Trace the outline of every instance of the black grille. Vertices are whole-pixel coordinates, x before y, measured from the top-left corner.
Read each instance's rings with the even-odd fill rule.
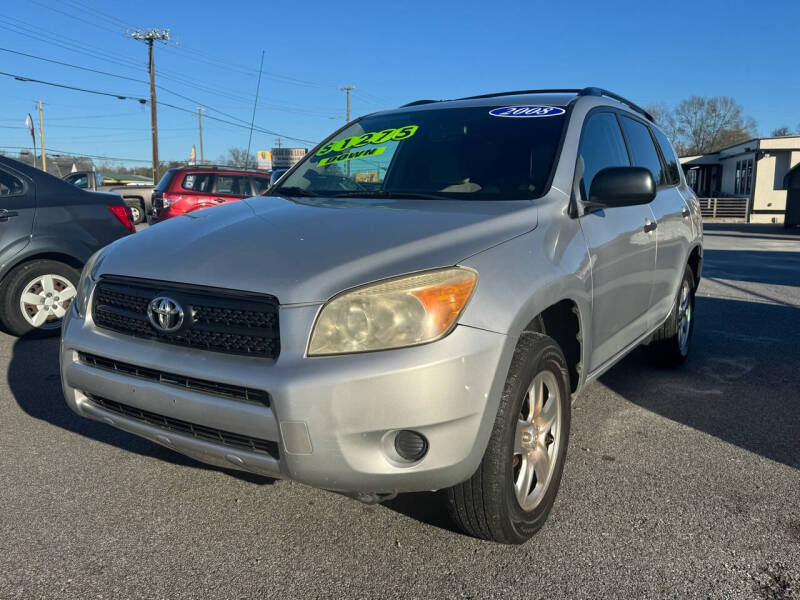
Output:
[[[96,326],[135,336],[153,339],[167,343],[213,351],[270,358],[277,358],[280,350],[279,341],[278,302],[274,297],[150,281],[104,276],[97,285],[94,295],[92,314]],[[184,310],[184,323],[174,332],[157,331],[148,318],[147,312],[150,301],[159,296],[167,296],[177,301]]]
[[[216,429],[149,412],[114,401],[89,394],[88,398],[95,404],[105,409],[166,430],[193,436],[198,439],[268,455],[279,460],[279,450],[278,443],[274,441],[264,440]]]
[[[269,406],[270,402],[269,394],[265,391],[189,377],[134,365],[95,355],[81,352],[79,358],[81,362],[96,368],[119,373],[189,390],[240,401]]]

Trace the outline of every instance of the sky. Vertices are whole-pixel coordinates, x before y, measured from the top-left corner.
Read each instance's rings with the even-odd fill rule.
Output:
[[[150,108],[135,99],[149,97],[146,44],[124,35],[134,29],[169,28],[170,43],[155,45],[158,114],[160,159],[187,160],[193,143],[199,148],[197,105],[204,105],[203,138],[205,162],[219,158],[231,147],[247,148],[262,49],[264,63],[251,150],[271,149],[281,133],[283,146],[310,147],[345,123],[345,94],[338,86],[352,85],[352,117],[423,98],[439,99],[518,89],[600,86],[626,96],[640,105],[664,102],[670,106],[691,95],[734,97],[755,120],[762,136],[783,125],[800,128],[800,52],[796,28],[800,18],[800,0],[656,2],[598,0],[492,2],[463,0],[349,1],[171,2],[147,0],[132,2],[82,0],[4,0],[0,20],[0,72],[129,97],[124,100],[0,76],[0,149],[13,153],[32,144],[24,119],[30,111],[38,126],[37,101],[43,101],[46,149],[122,159],[118,164],[146,166],[151,159]],[[10,50],[111,74],[100,74],[9,52]]]

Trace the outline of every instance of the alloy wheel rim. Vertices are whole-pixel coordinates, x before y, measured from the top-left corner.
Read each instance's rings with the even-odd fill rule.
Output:
[[[28,324],[39,329],[54,329],[60,327],[61,321],[77,292],[75,285],[63,276],[52,274],[46,274],[37,277],[29,282],[24,288],[19,302],[21,312]]]
[[[140,209],[137,207],[132,206],[128,208],[132,209],[131,210],[131,214],[134,220],[134,221],[138,221],[140,217]]]
[[[693,309],[691,301],[691,290],[688,282],[684,282],[682,286],[678,310],[678,339],[681,352],[685,355],[688,349],[689,337],[693,314]]]
[[[536,508],[542,500],[552,478],[560,449],[561,407],[559,386],[555,375],[549,371],[542,371],[535,376],[528,389],[518,418],[514,442],[512,465],[512,480],[516,499],[523,510],[530,511]]]

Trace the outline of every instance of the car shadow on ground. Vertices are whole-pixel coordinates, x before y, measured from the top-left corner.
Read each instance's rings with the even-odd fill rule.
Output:
[[[740,300],[698,297],[696,301],[696,325],[690,357],[681,368],[673,370],[647,366],[636,351],[600,378],[600,382],[629,401],[650,411],[772,460],[800,469],[800,436],[797,431],[800,420],[800,370],[800,309],[794,306]]]
[[[437,492],[424,492],[400,494],[394,499],[385,502],[381,505],[394,512],[404,515],[422,523],[448,531],[463,535],[451,519],[447,510],[443,491]]]
[[[139,437],[99,422],[81,417],[72,412],[66,404],[62,394],[59,370],[59,342],[57,338],[32,339],[20,338],[14,343],[12,356],[8,368],[8,385],[20,408],[30,416],[66,430],[103,443],[115,446],[139,455],[179,465],[222,472],[234,477],[259,485],[272,484],[275,479],[245,472],[206,465]]]

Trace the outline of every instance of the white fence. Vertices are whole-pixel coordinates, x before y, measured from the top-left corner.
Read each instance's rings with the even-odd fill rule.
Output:
[[[722,219],[746,222],[748,215],[748,198],[699,198],[702,216],[707,219]]]

